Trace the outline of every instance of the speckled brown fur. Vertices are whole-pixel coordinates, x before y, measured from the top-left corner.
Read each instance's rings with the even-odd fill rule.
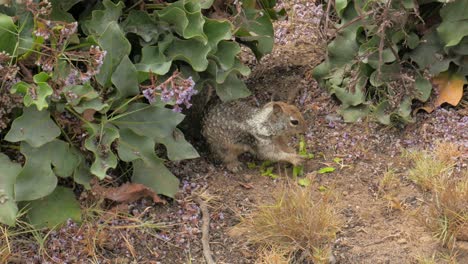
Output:
[[[273,161],[284,161],[297,165],[301,163],[302,159],[292,148],[287,145],[288,137],[296,134],[305,132],[306,124],[304,119],[297,107],[283,102],[271,102],[260,108],[253,107],[242,101],[238,101],[219,104],[212,108],[207,114],[204,119],[203,126],[203,134],[207,141],[213,154],[222,160],[230,171],[236,172],[241,168],[241,164],[238,160],[238,156],[243,153],[249,152],[261,159]]]

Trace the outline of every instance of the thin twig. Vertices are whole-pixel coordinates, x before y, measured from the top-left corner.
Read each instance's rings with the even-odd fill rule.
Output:
[[[209,242],[209,225],[210,217],[207,205],[205,201],[201,198],[199,196],[195,197],[194,196],[194,201],[198,203],[202,213],[202,222],[203,220],[202,229],[202,238],[203,254],[205,259],[208,264],[213,264],[217,263],[213,260]]]

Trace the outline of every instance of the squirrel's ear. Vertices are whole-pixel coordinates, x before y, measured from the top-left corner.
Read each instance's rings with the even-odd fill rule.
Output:
[[[279,104],[273,103],[272,108],[273,106],[273,113],[276,114],[281,114],[279,113],[283,112],[282,108]]]

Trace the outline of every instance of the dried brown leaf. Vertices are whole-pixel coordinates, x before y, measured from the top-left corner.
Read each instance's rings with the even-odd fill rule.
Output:
[[[130,203],[144,197],[151,197],[155,203],[164,203],[164,200],[160,199],[158,195],[153,191],[144,185],[136,183],[127,183],[118,187],[114,187],[106,188],[96,184],[92,186],[93,193],[95,193],[104,198],[121,203]]]
[[[429,113],[430,113],[436,108],[445,103],[455,106],[459,103],[463,95],[463,86],[467,83],[464,76],[456,74],[452,74],[452,75],[448,72],[444,72],[432,78],[432,83],[439,88],[439,93],[435,101],[418,109],[422,109]]]

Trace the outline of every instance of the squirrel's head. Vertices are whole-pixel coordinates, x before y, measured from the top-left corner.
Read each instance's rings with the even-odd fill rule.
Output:
[[[305,133],[307,129],[307,125],[301,113],[297,107],[283,102],[270,102],[263,107],[268,108],[272,108],[270,119],[273,124],[273,126],[281,130],[281,134],[286,135],[293,135],[301,133]]]

